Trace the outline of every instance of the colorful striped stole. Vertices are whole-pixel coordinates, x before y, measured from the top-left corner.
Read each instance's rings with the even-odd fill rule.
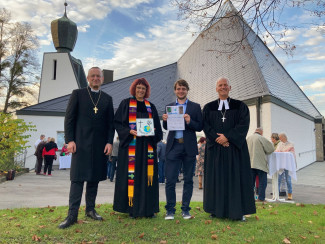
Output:
[[[136,140],[136,136],[134,136],[132,141],[130,143],[128,149],[128,190],[129,206],[133,206],[134,187],[135,167],[135,162]],[[148,186],[152,186],[153,181],[154,165],[154,156],[153,147],[148,143],[147,167],[148,185]],[[137,105],[137,101],[135,98],[131,98],[129,102],[129,125],[130,129],[135,130],[136,130],[136,121]],[[150,104],[146,99],[144,99],[145,105],[150,118],[152,118],[152,112]]]

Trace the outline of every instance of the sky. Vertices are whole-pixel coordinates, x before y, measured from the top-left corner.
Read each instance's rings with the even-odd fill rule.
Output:
[[[98,66],[105,69],[114,70],[114,79],[122,78],[176,62],[196,38],[191,31],[185,30],[188,22],[179,20],[177,8],[171,5],[168,0],[68,0],[67,17],[78,25],[78,39],[72,55],[82,61],[85,71],[92,66]],[[289,31],[283,39],[293,41],[296,47],[292,56],[287,55],[279,49],[273,47],[272,42],[268,42],[268,46],[291,76],[323,115],[325,115],[325,30],[321,32],[312,28],[306,28],[303,24],[315,19],[302,9],[289,9],[284,20],[288,23],[294,23],[303,27]],[[56,52],[52,40],[50,26],[51,21],[62,17],[64,13],[64,0],[0,0],[0,8],[5,8],[11,12],[13,21],[25,21],[31,24],[40,41],[40,46],[38,54],[40,66],[41,65],[44,52]]]

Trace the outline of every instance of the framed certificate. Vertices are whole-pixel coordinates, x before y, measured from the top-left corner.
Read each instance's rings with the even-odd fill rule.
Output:
[[[151,136],[155,135],[154,128],[154,123],[152,118],[138,118],[136,119],[137,135],[140,136]]]

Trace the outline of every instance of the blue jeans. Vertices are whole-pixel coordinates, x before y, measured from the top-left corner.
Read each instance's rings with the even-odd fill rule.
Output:
[[[165,175],[164,170],[165,160],[159,160],[158,163],[158,171],[159,179],[159,183],[165,183]]]
[[[293,194],[292,193],[292,188],[291,177],[288,172],[288,170],[284,170],[284,174],[283,172],[280,176],[279,174],[278,180],[278,184],[279,188],[280,191],[280,186],[283,175],[285,174],[286,181],[287,185],[287,193]]]
[[[262,201],[266,200],[265,199],[265,192],[267,185],[267,173],[261,170],[252,168],[251,171],[252,171],[253,183],[253,189],[255,186],[255,182],[257,174],[259,178],[258,195],[258,199]]]

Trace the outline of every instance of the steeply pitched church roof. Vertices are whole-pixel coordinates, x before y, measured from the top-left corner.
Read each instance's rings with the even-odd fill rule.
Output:
[[[219,10],[211,21],[200,35],[196,39],[178,61],[178,72],[179,76],[188,81],[192,90],[190,93],[191,99],[203,105],[207,103],[217,96],[215,89],[215,83],[219,77],[227,77],[230,81],[232,89],[229,95],[236,99],[247,101],[247,100],[264,96],[271,96],[296,109],[314,118],[321,115],[312,103],[287,72],[281,64],[263,42],[247,24],[240,15],[236,15],[236,10],[230,1],[227,1]],[[243,40],[243,46],[232,52],[230,43]],[[243,33],[247,35],[247,38],[243,39]]]
[[[151,86],[151,95],[149,99],[156,107],[160,116],[164,113],[165,105],[174,101],[173,90],[173,83],[175,82],[177,71],[177,63],[173,63],[159,68],[120,79],[107,84],[103,85],[101,90],[112,96],[115,110],[116,110],[123,99],[130,97],[129,88],[131,84],[135,79],[143,77],[146,78]],[[33,115],[64,116],[70,95],[67,95],[31,106],[25,108],[17,111],[17,115]]]

